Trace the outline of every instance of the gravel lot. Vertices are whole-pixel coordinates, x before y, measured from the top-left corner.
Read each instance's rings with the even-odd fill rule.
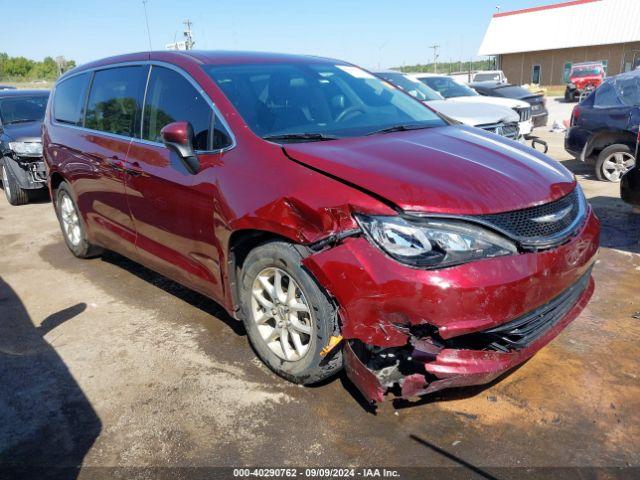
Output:
[[[273,375],[254,357],[241,326],[225,315],[219,306],[117,255],[86,261],[75,259],[65,248],[51,205],[45,202],[12,208],[0,197],[0,476],[7,465],[82,466],[78,478],[109,477],[123,471],[104,467],[273,466],[410,466],[455,467],[466,478],[506,477],[507,472],[497,467],[608,467],[610,475],[628,479],[629,473],[614,467],[640,466],[640,386],[638,360],[640,349],[640,320],[632,316],[640,311],[640,217],[619,199],[618,185],[595,181],[590,167],[570,159],[562,148],[563,134],[537,130],[550,144],[550,155],[575,171],[603,225],[602,247],[595,273],[597,288],[589,307],[557,339],[520,368],[490,386],[445,392],[414,404],[383,403],[374,415],[343,376],[316,388],[299,388]],[[550,124],[556,116],[568,118],[571,106],[550,99]],[[138,478],[158,478],[162,473],[135,469]],[[518,470],[513,479],[528,474],[539,479],[543,471]],[[166,478],[177,478],[177,471],[169,470]],[[196,471],[181,470],[187,479]]]

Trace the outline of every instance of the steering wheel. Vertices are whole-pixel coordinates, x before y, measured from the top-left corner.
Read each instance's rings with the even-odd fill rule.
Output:
[[[366,113],[364,108],[360,106],[351,106],[342,111],[336,118],[335,121],[337,123],[344,121],[346,117],[355,113],[363,114]]]

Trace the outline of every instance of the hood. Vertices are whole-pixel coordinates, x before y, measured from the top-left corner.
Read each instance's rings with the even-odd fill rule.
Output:
[[[602,82],[603,78],[601,75],[589,75],[591,76],[570,77],[569,81],[577,86],[588,85],[598,85]]]
[[[571,192],[576,183],[572,174],[557,162],[534,150],[513,141],[501,139],[477,129],[464,126],[449,126],[427,129],[392,133],[322,142],[312,142],[283,145],[285,152],[289,158],[381,196],[404,210],[454,214],[490,214],[520,209],[552,201]]]
[[[481,102],[453,102],[446,100],[435,100],[426,102],[432,108],[448,117],[467,125],[474,126],[492,124],[503,122],[507,123],[519,121],[519,115],[513,110],[507,107]]]
[[[530,106],[527,102],[520,100],[501,97],[475,96],[467,96],[463,97],[453,97],[446,100],[451,102],[474,103],[479,103],[496,105],[511,108],[525,108]]]
[[[34,122],[3,125],[4,134],[12,141],[37,142],[41,142],[41,121],[36,121]]]

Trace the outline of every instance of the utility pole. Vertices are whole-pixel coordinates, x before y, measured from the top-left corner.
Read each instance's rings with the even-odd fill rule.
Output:
[[[191,26],[194,24],[188,19],[183,22],[185,26],[184,34],[185,40],[185,50],[192,50],[194,45],[195,45],[195,41],[193,40],[193,36],[191,30]]]
[[[152,46],[151,41],[149,24],[148,19],[146,4],[147,4],[148,0],[142,0],[144,10],[146,26],[148,39],[149,46],[149,50],[152,50]]]
[[[439,56],[438,57],[437,51],[440,46],[436,44],[428,47],[432,49],[433,49],[433,57],[434,69],[434,73],[437,73],[437,60]]]
[[[382,51],[385,46],[389,43],[389,40],[386,41],[378,46],[378,70],[381,70]]]

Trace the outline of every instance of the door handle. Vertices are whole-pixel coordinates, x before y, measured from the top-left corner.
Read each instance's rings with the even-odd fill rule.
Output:
[[[127,162],[126,166],[124,168],[126,172],[127,173],[132,176],[144,176],[145,174],[144,170],[140,167],[140,164],[136,161],[132,161],[134,162]]]
[[[124,161],[119,158],[119,157],[114,155],[114,156],[106,158],[105,160],[111,169],[118,171],[122,171],[121,172],[125,170],[125,166]]]

